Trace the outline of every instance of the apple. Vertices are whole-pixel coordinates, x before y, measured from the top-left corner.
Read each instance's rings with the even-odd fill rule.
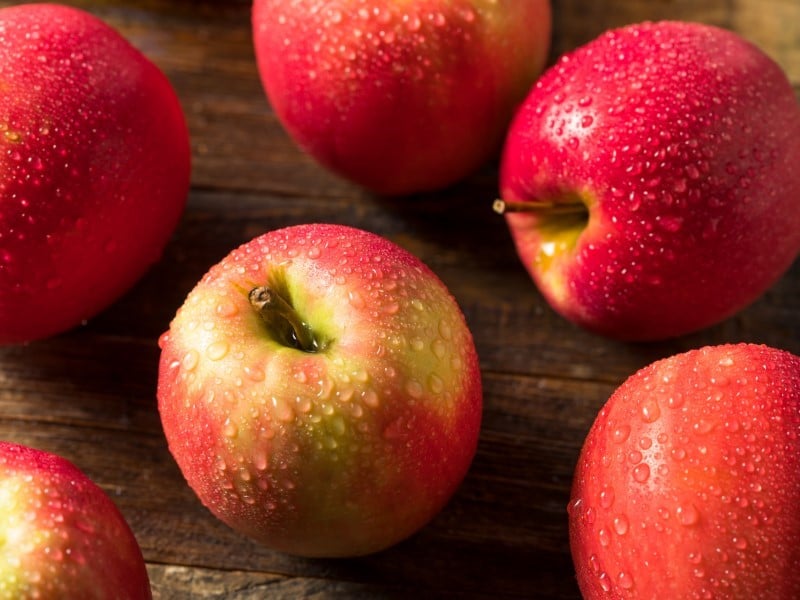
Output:
[[[321,0],[254,0],[252,18],[255,51],[262,82],[274,112],[295,142],[325,167],[379,194],[400,195],[446,187],[469,174],[498,152],[513,112],[545,65],[550,43],[551,11],[548,0]]]
[[[457,304],[443,283],[419,259],[379,235],[341,225],[303,224],[272,231],[247,242],[210,269],[191,292],[160,340],[161,354],[158,381],[158,406],[168,446],[188,483],[206,507],[225,524],[273,549],[296,555],[323,557],[354,556],[377,552],[415,533],[441,510],[465,476],[475,452],[481,420],[482,391],[478,360],[470,331]]]
[[[40,450],[0,440],[0,598],[40,598],[44,600],[66,598],[138,600],[151,598],[150,584],[143,557],[134,535],[118,509],[105,493],[72,463],[59,456]]]
[[[600,334],[625,340],[651,340],[678,336],[718,323],[755,300],[787,270],[800,249],[800,107],[782,69],[758,49],[732,32],[702,24],[679,22],[640,23],[608,32],[561,58],[536,84],[511,124],[501,159],[499,212],[504,210],[519,256],[546,300],[564,317]]]
[[[3,88],[0,97],[0,344],[26,342],[63,332],[94,316],[127,291],[160,255],[182,214],[189,186],[190,153],[187,129],[179,101],[162,72],[107,24],[83,11],[53,4],[27,4],[0,9],[0,70]]]
[[[660,360],[635,373],[616,390],[599,413],[586,438],[575,472],[569,509],[570,542],[579,585],[585,599],[662,598],[800,598],[800,477],[800,356],[765,346],[745,343],[701,348]]]

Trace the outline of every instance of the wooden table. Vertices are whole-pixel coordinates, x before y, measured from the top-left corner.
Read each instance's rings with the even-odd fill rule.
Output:
[[[566,509],[574,464],[588,428],[611,391],[635,370],[656,359],[701,345],[756,340],[800,354],[800,261],[754,305],[721,324],[697,334],[662,343],[623,344],[588,334],[556,316],[544,302],[517,259],[505,223],[490,210],[498,186],[495,163],[445,192],[398,199],[378,198],[322,170],[292,144],[270,110],[258,79],[251,44],[248,1],[106,0],[69,2],[98,15],[117,28],[166,72],[181,98],[192,134],[193,183],[185,216],[161,260],[132,291],[86,325],[64,335],[25,346],[0,348],[0,437],[55,452],[72,460],[109,493],[130,523],[143,549],[156,598],[431,597],[579,598],[568,547]],[[436,520],[412,538],[380,554],[351,560],[305,560],[270,551],[232,532],[208,513],[186,485],[166,446],[156,408],[157,339],[197,279],[232,248],[267,230],[312,220],[351,224],[384,235],[420,256],[448,285],[466,314],[480,353],[485,391],[484,424],[474,465],[454,498]],[[795,0],[563,0],[554,2],[554,37],[551,58],[598,35],[603,29],[641,20],[669,18],[703,21],[733,28],[760,45],[784,67],[800,94],[800,3]]]

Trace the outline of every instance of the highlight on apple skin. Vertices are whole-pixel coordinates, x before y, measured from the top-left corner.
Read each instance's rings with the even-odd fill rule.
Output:
[[[544,66],[550,45],[551,11],[549,0],[408,0],[400,3],[392,0],[254,0],[252,16],[254,43],[261,79],[274,112],[297,144],[327,168],[379,194],[400,195],[443,188],[470,174],[498,152],[513,113]]]
[[[507,221],[522,262],[551,306],[566,318],[602,335],[629,340],[652,340],[682,335],[718,323],[753,302],[787,270],[800,250],[800,109],[789,81],[778,65],[752,44],[733,33],[713,26],[682,22],[641,23],[614,30],[563,57],[541,77],[519,111],[508,134],[502,158],[499,209],[507,211]]]
[[[149,600],[152,596],[147,572],[139,545],[124,518],[105,492],[69,461],[52,453],[0,440],[0,599],[38,598],[48,600],[79,598],[90,600],[106,600],[113,597],[122,600]]]
[[[27,342],[61,333],[96,315],[129,290],[153,263],[158,260],[183,211],[189,187],[190,154],[188,133],[179,101],[164,74],[138,50],[103,21],[82,10],[54,4],[25,4],[0,9],[0,71],[4,87],[0,99],[0,344]]]
[[[589,430],[576,468],[569,507],[570,544],[580,589],[585,599],[694,598],[800,598],[800,514],[797,509],[800,495],[800,357],[768,346],[741,343],[701,348],[660,360],[635,373],[614,392]]]
[[[323,557],[354,556],[377,552],[414,534],[444,507],[464,477],[475,453],[481,420],[482,390],[477,354],[464,317],[445,285],[417,258],[390,241],[371,233],[341,225],[309,224],[269,232],[237,248],[210,270],[190,293],[161,340],[158,405],[169,448],[189,484],[210,511],[229,526],[271,548],[292,554]]]

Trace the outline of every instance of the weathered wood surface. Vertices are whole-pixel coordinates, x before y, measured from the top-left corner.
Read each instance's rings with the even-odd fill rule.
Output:
[[[756,303],[728,321],[698,334],[658,344],[621,344],[583,332],[552,314],[521,267],[502,219],[493,217],[490,207],[497,189],[494,164],[444,192],[394,200],[377,198],[325,172],[293,146],[269,109],[257,76],[250,37],[249,2],[132,1],[72,2],[113,24],[167,73],[181,98],[192,136],[193,184],[185,217],[161,260],[129,294],[85,326],[55,338],[25,346],[0,349],[0,437],[56,452],[75,462],[110,494],[131,524],[147,560],[155,598],[312,598],[481,597],[578,598],[567,540],[566,507],[573,468],[584,437],[603,401],[626,376],[653,360],[689,348],[720,342],[757,341],[800,353],[800,267],[798,263]],[[232,532],[206,512],[185,484],[166,447],[156,409],[157,339],[191,287],[212,263],[257,234],[280,226],[311,221],[339,222],[364,228],[389,237],[421,257],[448,285],[465,312],[479,349],[485,388],[484,422],[477,457],[463,485],[446,509],[422,532],[384,553],[352,560],[304,560],[269,551]],[[735,29],[761,46],[781,64],[800,93],[800,4],[795,0],[563,0],[554,2],[554,35],[551,59],[613,26],[648,19],[701,20]]]

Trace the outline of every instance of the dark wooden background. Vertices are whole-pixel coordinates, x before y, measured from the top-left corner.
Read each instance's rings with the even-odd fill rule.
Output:
[[[657,344],[622,344],[586,333],[559,318],[548,308],[519,263],[503,220],[490,211],[498,183],[495,163],[444,192],[390,200],[374,196],[321,170],[291,143],[270,110],[257,75],[250,37],[249,1],[70,1],[110,22],[166,72],[182,101],[192,136],[193,183],[185,216],[161,260],[131,292],[83,327],[54,338],[24,346],[0,348],[0,437],[58,453],[72,460],[110,494],[130,523],[146,557],[155,598],[438,597],[579,598],[569,553],[566,509],[573,468],[585,435],[601,405],[616,386],[637,369],[658,358],[706,344],[746,341],[762,342],[800,354],[800,263],[753,305],[728,321],[695,335]],[[447,284],[463,308],[479,349],[485,390],[484,424],[474,465],[454,499],[430,525],[410,539],[383,553],[353,560],[305,560],[270,551],[230,531],[202,507],[183,480],[165,445],[156,408],[157,340],[190,289],[212,263],[257,234],[286,225],[314,221],[341,222],[383,234],[421,257]],[[589,40],[607,28],[647,19],[693,19],[732,28],[761,46],[784,67],[800,96],[800,1],[791,0],[555,0],[552,58]]]

